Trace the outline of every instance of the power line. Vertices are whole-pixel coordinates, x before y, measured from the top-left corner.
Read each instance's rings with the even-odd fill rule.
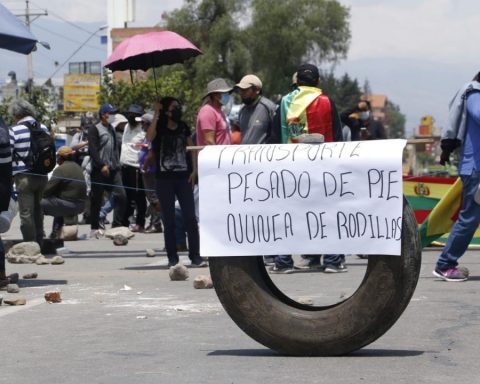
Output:
[[[72,42],[78,44],[82,44],[82,43],[73,39],[69,38],[64,35],[60,34],[46,28],[42,27],[37,24],[36,23],[35,28],[37,28],[43,30],[53,35],[60,37],[64,39]],[[103,51],[105,50],[96,46],[90,45],[86,45],[87,47],[101,51]]]

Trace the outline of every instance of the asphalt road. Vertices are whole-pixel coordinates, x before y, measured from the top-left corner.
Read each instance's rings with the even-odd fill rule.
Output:
[[[21,292],[17,294],[0,293],[4,299],[23,297],[27,299],[27,306],[0,306],[1,342],[2,346],[0,383],[129,383],[290,383],[446,383],[457,382],[480,383],[477,371],[480,329],[480,268],[479,251],[471,251],[462,259],[471,272],[470,281],[463,283],[448,283],[436,280],[431,274],[439,249],[424,250],[420,280],[411,303],[397,322],[384,336],[363,349],[344,357],[312,358],[284,357],[264,347],[245,335],[225,313],[213,290],[194,290],[192,281],[197,274],[209,274],[208,268],[190,269],[190,280],[178,282],[169,281],[165,256],[146,257],[145,248],[163,249],[162,234],[138,234],[125,247],[116,247],[107,239],[65,242],[64,265],[47,265],[7,264],[7,271],[23,274],[37,271],[38,279],[20,281]],[[350,272],[339,275],[308,273],[275,276],[274,280],[281,289],[293,298],[309,297],[317,304],[328,304],[351,294],[362,280],[366,262],[352,255],[347,261]],[[57,304],[45,303],[44,292],[60,289],[63,301]],[[20,238],[17,217],[11,230],[3,239]],[[89,233],[88,226],[80,226],[80,233]]]

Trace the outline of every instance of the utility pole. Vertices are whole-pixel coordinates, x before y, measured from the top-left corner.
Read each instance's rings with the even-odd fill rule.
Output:
[[[47,10],[41,13],[30,13],[29,0],[26,0],[26,5],[25,14],[17,16],[24,16],[26,21],[26,27],[30,30],[31,21],[32,22],[41,16],[47,16],[48,14]],[[32,95],[33,81],[33,62],[32,53],[27,55],[27,85],[30,97]]]

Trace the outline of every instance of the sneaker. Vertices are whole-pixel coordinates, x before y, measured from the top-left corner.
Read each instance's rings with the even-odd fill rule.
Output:
[[[130,230],[132,231],[130,232],[134,232],[143,233],[145,231],[144,227],[143,227],[139,225],[134,225]]]
[[[204,260],[200,258],[200,259],[197,260],[197,259],[191,261],[190,267],[193,268],[198,268],[207,267],[208,265],[208,263],[204,261]]]
[[[339,265],[335,265],[331,264],[324,265],[323,269],[325,273],[337,273],[348,272],[348,268],[347,267],[344,263],[340,263]]]
[[[433,271],[433,275],[440,278],[440,279],[451,282],[457,282],[466,281],[469,277],[462,272],[462,271],[455,267],[453,267],[443,270],[437,269],[437,268]]]
[[[103,218],[99,218],[99,227],[100,229],[105,230],[106,224],[107,224],[105,219]]]
[[[89,236],[91,239],[94,238],[98,239],[104,236],[104,231],[100,229],[92,229]]]
[[[280,268],[275,265],[274,265],[268,270],[273,274],[290,274],[295,272],[295,268],[293,267],[286,267]]]

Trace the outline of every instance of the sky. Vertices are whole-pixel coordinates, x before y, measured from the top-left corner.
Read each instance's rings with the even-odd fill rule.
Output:
[[[480,69],[479,51],[474,49],[480,23],[480,1],[474,0],[338,0],[350,9],[351,43],[347,58],[332,67],[338,76],[347,73],[358,80],[361,86],[367,79],[373,93],[385,94],[393,102],[398,105],[407,118],[406,132],[411,134],[419,124],[422,116],[433,115],[438,129],[446,124],[449,101],[460,86],[471,79]],[[39,40],[48,41],[53,49],[49,51],[40,46],[33,56],[33,70],[35,79],[61,78],[68,69],[68,61],[105,61],[107,54],[106,45],[101,45],[99,35],[93,33],[107,21],[107,0],[30,0],[31,13],[47,10],[49,16],[41,16],[32,22],[32,31]],[[136,21],[128,24],[132,27],[152,26],[160,22],[162,13],[182,6],[183,0],[136,0]],[[6,81],[8,72],[15,70],[18,80],[25,80],[27,76],[26,57],[0,49],[2,57],[0,61],[0,83]],[[18,15],[24,13],[25,0],[0,0],[3,5]],[[322,69],[332,68],[326,65]],[[71,55],[78,49],[78,53]]]

